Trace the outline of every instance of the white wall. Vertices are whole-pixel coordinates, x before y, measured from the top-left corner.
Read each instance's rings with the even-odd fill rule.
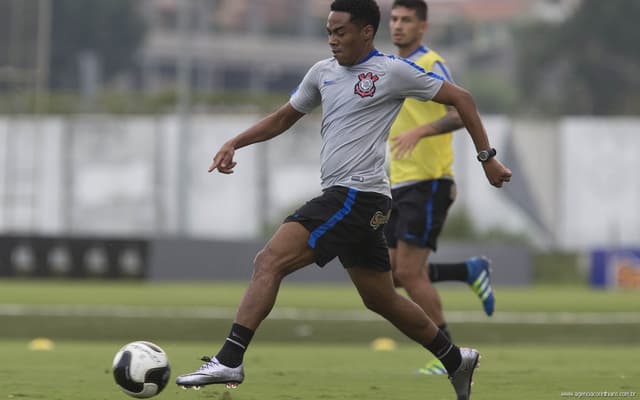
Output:
[[[562,248],[582,247],[584,243],[616,245],[640,245],[640,125],[637,118],[600,119],[596,118],[567,118],[562,123],[562,153],[560,170],[562,183],[559,206],[560,212],[559,236]]]
[[[182,214],[187,235],[224,238],[247,238],[257,236],[264,218],[274,223],[319,192],[319,119],[317,115],[306,117],[285,134],[269,142],[238,150],[236,154],[237,167],[234,175],[208,174],[207,169],[217,148],[226,140],[259,119],[259,115],[194,116],[189,124],[186,170],[181,171],[178,164],[179,122],[174,116],[148,117],[120,117],[88,116],[38,119],[0,117],[0,231],[15,231],[129,234],[174,234]],[[596,245],[640,244],[640,134],[640,119],[565,118],[558,121],[515,120],[502,116],[486,116],[484,120],[493,145],[501,159],[513,158],[519,165],[513,187],[527,190],[547,231],[537,226],[529,215],[514,203],[506,191],[490,187],[475,156],[475,150],[466,131],[455,132],[454,141],[456,155],[455,170],[460,193],[452,211],[465,207],[480,229],[501,228],[516,232],[529,232],[537,243],[567,249],[583,249]],[[35,189],[28,218],[16,218],[19,212],[25,214],[24,205],[9,201],[9,192],[20,185],[29,187],[32,182]],[[38,172],[30,183],[8,163],[18,159],[23,167],[33,163]],[[184,195],[185,213],[178,212],[179,195]]]

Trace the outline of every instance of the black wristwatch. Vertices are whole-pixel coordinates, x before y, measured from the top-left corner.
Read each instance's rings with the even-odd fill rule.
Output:
[[[497,152],[495,148],[492,148],[488,150],[483,150],[478,153],[477,156],[478,161],[483,162],[485,162],[496,156]]]

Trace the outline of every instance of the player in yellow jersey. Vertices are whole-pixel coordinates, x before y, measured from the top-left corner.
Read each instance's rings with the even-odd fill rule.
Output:
[[[393,202],[391,218],[385,229],[394,279],[397,285],[403,287],[411,299],[421,307],[444,332],[449,333],[446,324],[439,295],[431,283],[436,281],[455,280],[466,282],[482,301],[485,312],[490,316],[494,309],[494,297],[490,282],[490,261],[483,257],[476,257],[456,263],[446,264],[427,264],[430,252],[437,250],[437,240],[445,221],[448,210],[455,198],[456,189],[452,167],[453,161],[452,132],[465,126],[455,108],[429,101],[425,102],[407,98],[390,131],[389,146],[391,150],[390,173]],[[423,38],[428,26],[428,6],[424,0],[397,0],[393,3],[389,25],[392,40],[398,51],[398,55],[452,82],[451,76],[442,57],[432,50],[423,45]],[[435,359],[419,371],[433,376],[446,373],[440,362]],[[492,148],[489,158],[495,153]]]

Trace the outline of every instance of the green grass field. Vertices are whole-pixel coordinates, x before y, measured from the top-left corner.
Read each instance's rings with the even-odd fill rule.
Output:
[[[366,345],[313,344],[295,345],[254,343],[246,358],[247,379],[239,388],[228,391],[222,386],[211,386],[198,391],[181,389],[171,383],[158,398],[169,399],[215,399],[256,400],[287,399],[296,400],[357,399],[370,400],[403,399],[407,400],[452,399],[452,391],[446,378],[421,376],[413,372],[426,361],[425,352],[410,344],[402,345],[394,351],[374,352]],[[564,346],[504,346],[486,345],[479,347],[483,355],[473,390],[473,399],[511,400],[516,399],[558,399],[562,391],[640,391],[640,366],[631,348],[622,345]],[[58,342],[54,350],[46,352],[27,351],[26,341],[0,341],[0,353],[4,362],[0,368],[0,398],[44,399],[55,400],[117,399],[127,397],[118,390],[113,382],[110,370],[111,359],[121,344],[110,342]],[[160,342],[171,357],[173,376],[193,369],[200,364],[196,356],[213,349],[211,343],[189,343]]]
[[[111,281],[44,281],[0,280],[0,304],[73,304],[106,305],[181,306],[187,307],[202,306],[236,307],[247,283],[225,282],[191,283],[140,283],[136,282],[122,283]],[[640,293],[632,291],[616,291],[592,290],[582,286],[558,286],[549,285],[526,288],[497,288],[497,306],[499,311],[515,311],[519,312],[538,311],[560,312],[565,311],[588,312],[632,311],[640,312]],[[277,302],[282,306],[305,308],[340,309],[350,308],[362,309],[358,295],[350,284],[329,286],[308,284],[289,284],[285,280]],[[440,289],[446,308],[451,310],[474,311],[481,310],[478,301],[464,285],[454,286],[450,285]]]
[[[126,341],[153,340],[166,350],[170,357],[173,377],[200,366],[199,356],[214,353],[228,330],[231,316],[245,284],[213,283],[177,284],[58,281],[44,282],[4,280],[0,285],[0,398],[70,400],[127,398],[114,384],[110,370],[113,355]],[[497,288],[497,319],[482,317],[479,303],[468,289],[446,286],[441,292],[447,312],[462,319],[450,324],[457,343],[477,347],[482,354],[481,366],[477,373],[472,399],[558,399],[562,392],[640,391],[640,292],[592,291],[582,287],[547,286],[523,289]],[[430,357],[425,350],[403,338],[385,321],[367,314],[351,286],[291,285],[284,283],[273,318],[267,319],[257,334],[246,357],[247,380],[237,389],[228,391],[223,387],[207,387],[200,391],[184,391],[171,383],[158,399],[274,400],[279,399],[453,399],[453,393],[446,378],[421,376],[414,372]],[[368,346],[375,337],[389,336],[399,343],[394,351],[374,351]],[[52,351],[30,351],[26,345],[34,337],[49,337],[57,344]],[[527,320],[532,315],[555,316],[588,316],[586,320],[574,319]],[[464,322],[466,315],[474,317],[474,322]],[[618,315],[607,323],[598,320]],[[352,312],[356,319],[343,318]]]

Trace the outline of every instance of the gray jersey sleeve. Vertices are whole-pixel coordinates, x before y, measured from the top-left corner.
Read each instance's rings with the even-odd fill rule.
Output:
[[[320,63],[316,63],[313,67],[311,67],[299,85],[292,94],[290,100],[290,104],[298,111],[307,114],[311,112],[315,108],[321,104],[321,96],[318,83],[320,78]]]
[[[389,70],[392,79],[401,97],[410,97],[425,101],[431,100],[437,94],[444,82],[442,77],[434,73],[425,71],[420,67],[410,61],[403,59],[397,59]]]

